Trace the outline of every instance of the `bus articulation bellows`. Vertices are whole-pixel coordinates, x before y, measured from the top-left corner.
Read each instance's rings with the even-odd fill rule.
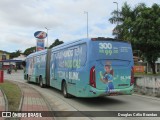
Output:
[[[130,43],[110,38],[86,38],[88,39],[83,39],[53,47],[54,48],[33,53],[27,56],[24,77],[28,82],[34,82],[40,84],[41,87],[50,86],[58,89],[63,91],[64,97],[68,97],[71,95],[78,97],[94,97],[114,95],[121,94],[128,95],[132,94],[133,90],[134,81],[133,76],[133,57],[131,45]]]

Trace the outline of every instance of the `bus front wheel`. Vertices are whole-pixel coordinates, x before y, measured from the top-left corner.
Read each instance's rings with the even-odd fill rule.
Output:
[[[63,82],[62,87],[63,96],[66,98],[69,98],[70,96],[67,91],[67,86],[66,82]]]
[[[44,86],[43,81],[41,76],[39,79],[39,84],[42,89]]]
[[[30,83],[30,76],[27,75],[27,83]]]

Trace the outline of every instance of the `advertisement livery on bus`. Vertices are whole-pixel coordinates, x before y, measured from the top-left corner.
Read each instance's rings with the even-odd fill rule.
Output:
[[[132,94],[134,80],[133,77],[133,57],[131,45],[130,43],[109,38],[92,38],[90,39],[84,39],[69,43],[64,44],[54,47],[50,50],[45,50],[41,51],[31,54],[27,57],[26,62],[25,79],[29,82],[34,82],[39,83],[41,87],[50,86],[62,90],[64,97],[69,97],[72,95],[78,97],[96,97],[103,96],[118,95],[122,94],[124,95],[128,95]]]

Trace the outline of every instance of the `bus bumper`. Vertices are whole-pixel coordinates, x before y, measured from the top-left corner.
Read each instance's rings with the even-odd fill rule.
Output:
[[[86,97],[88,96],[89,97],[93,97],[106,96],[121,95],[131,95],[133,93],[133,89],[134,85],[131,86],[127,88],[121,89],[115,89],[109,92],[104,91],[106,90],[101,90],[94,88],[90,86],[87,87],[89,87],[88,91],[89,89],[88,94]]]

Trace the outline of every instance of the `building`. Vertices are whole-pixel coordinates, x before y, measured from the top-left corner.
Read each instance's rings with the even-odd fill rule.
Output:
[[[12,59],[14,60],[18,60],[25,61],[26,57],[24,56],[26,55],[20,54],[21,55],[15,58]]]
[[[2,63],[2,67],[0,68],[5,69],[11,69],[9,68],[14,69],[12,68],[22,69],[23,68],[22,65],[23,61],[25,61],[26,57],[25,56],[21,54],[21,55],[15,58],[6,60],[1,60],[0,62]]]
[[[147,73],[152,73],[152,69],[150,64],[146,61],[143,61],[142,58],[135,56],[133,56],[134,61],[134,65],[135,69],[134,68],[135,71],[139,70],[144,73],[144,72]],[[155,63],[155,69],[156,73],[160,73],[160,59],[159,57]],[[143,67],[143,71],[142,69]]]
[[[22,62],[26,60],[26,56],[22,54],[19,54],[21,55],[15,58],[12,59],[16,61],[17,61],[16,63],[15,61],[15,66],[19,69],[20,69],[24,68],[22,66]],[[18,61],[19,61],[20,62],[18,62]]]
[[[15,58],[11,59],[9,59],[10,57],[9,53],[4,51],[1,51],[0,49],[0,69],[4,69],[3,70],[11,68],[11,69],[17,67],[15,68],[22,69],[22,62],[25,61],[26,57],[25,56],[21,54],[21,55]]]
[[[6,60],[10,58],[10,54],[7,52],[0,50],[0,62],[2,60]]]
[[[155,63],[155,67],[156,73],[160,73],[160,59],[159,57]],[[147,72],[152,72],[151,66],[147,63]]]
[[[160,73],[160,58],[158,58],[158,60],[156,62],[156,69],[157,71],[155,72]]]
[[[7,52],[0,50],[0,61],[7,60],[10,58],[10,54]],[[1,70],[4,66],[2,62],[0,62],[0,68]]]

